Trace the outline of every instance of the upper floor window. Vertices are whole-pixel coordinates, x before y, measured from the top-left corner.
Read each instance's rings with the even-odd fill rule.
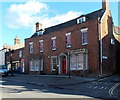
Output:
[[[76,55],[71,55],[70,58],[70,69],[73,70],[83,70],[83,64],[84,66],[83,59],[83,54],[80,54]]]
[[[19,53],[19,57],[22,57],[22,51],[20,49]]]
[[[43,46],[43,40],[40,40],[39,43],[40,52],[43,52],[44,51]]]
[[[56,37],[51,38],[52,40],[52,50],[56,50]]]
[[[33,42],[30,42],[29,45],[30,53],[33,53]]]
[[[66,36],[66,47],[71,47],[71,33],[67,33]]]
[[[88,44],[88,35],[86,34],[88,34],[87,30],[89,29],[87,28],[83,28],[85,29],[81,29],[82,35],[82,45],[84,45]]]
[[[43,31],[39,31],[38,33],[37,31],[37,35],[43,35]]]
[[[82,23],[86,21],[86,17],[82,17],[82,18],[77,19],[77,24],[78,24]]]

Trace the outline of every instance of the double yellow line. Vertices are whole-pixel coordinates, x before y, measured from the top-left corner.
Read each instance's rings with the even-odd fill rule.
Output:
[[[113,96],[114,95],[113,92],[120,84],[120,82],[118,83],[116,83],[109,91],[109,95]]]

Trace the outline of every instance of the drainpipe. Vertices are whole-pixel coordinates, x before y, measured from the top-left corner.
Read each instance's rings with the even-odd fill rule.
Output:
[[[102,52],[103,54],[102,46],[103,42],[102,44],[102,24],[101,20],[97,19],[99,20],[99,25],[98,23],[99,29],[99,39],[100,43],[99,48],[100,52],[99,55],[100,53],[100,58],[99,71],[99,77],[101,77],[103,73],[103,69],[102,66],[103,68],[102,63]]]
[[[69,78],[71,78],[70,75],[70,51],[68,49],[68,62],[69,72],[68,75],[69,73]]]
[[[103,65],[102,67],[103,63],[102,56],[103,52],[102,45],[103,45],[102,38],[102,22],[100,22],[100,76],[102,76],[103,72],[103,67],[102,69]]]

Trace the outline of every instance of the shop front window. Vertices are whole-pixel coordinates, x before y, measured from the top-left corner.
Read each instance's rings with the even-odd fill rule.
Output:
[[[83,58],[83,54],[80,54],[76,55],[71,55],[70,60],[70,66],[71,70],[83,70],[83,63],[84,65]]]

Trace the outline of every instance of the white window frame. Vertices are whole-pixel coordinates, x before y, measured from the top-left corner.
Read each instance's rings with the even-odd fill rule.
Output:
[[[78,24],[86,22],[86,17],[85,16],[77,19],[77,24]]]
[[[71,57],[70,58],[70,70],[76,70],[76,68],[71,67]],[[72,55],[70,56],[75,56],[76,55]]]
[[[88,28],[83,28],[85,29],[81,29],[82,37],[82,45],[84,45],[88,44]],[[87,36],[87,42],[85,43],[83,43],[83,38],[84,40],[83,33],[86,32]]]
[[[20,50],[19,53],[19,57],[22,57],[22,50]]]
[[[43,67],[44,67],[43,63],[44,61],[42,57],[40,60],[40,71],[43,71]]]
[[[30,51],[29,50],[30,54],[33,53],[33,42],[30,42],[29,45],[29,49]],[[31,44],[32,46],[32,51],[31,48]]]
[[[56,58],[56,66],[57,64],[57,60],[58,62],[57,56],[51,56],[51,71],[55,71],[56,69],[53,68],[53,58]]]
[[[40,31],[35,33],[37,33],[37,35],[43,35],[43,31]]]
[[[54,39],[56,42],[56,37],[52,37],[52,39],[51,37],[52,43]],[[53,49],[52,47],[52,50],[56,50],[56,48]],[[52,46],[53,46],[53,45],[52,44]]]
[[[75,68],[71,67],[71,58],[70,60],[70,70],[84,70],[84,62],[82,63],[83,64],[82,67],[83,68],[78,68],[78,63],[79,65],[78,61],[79,63],[78,59],[76,59],[76,63],[75,61],[76,65],[76,68],[74,67]],[[80,56],[80,54],[74,55],[76,54],[72,55],[70,56],[75,56],[77,58],[76,55],[77,56]],[[83,59],[84,60],[84,54],[83,56],[82,54],[83,58]]]
[[[82,68],[78,68],[78,62],[79,62],[77,58],[77,70],[84,70],[84,54],[82,54],[82,56],[83,60],[82,65],[83,63]],[[76,55],[79,56],[80,56],[80,54]]]
[[[41,40],[39,42],[39,51],[42,52],[44,51],[44,47],[43,50],[40,50],[40,43],[43,43],[45,41]]]
[[[86,70],[88,70],[88,54],[85,54],[85,59],[86,57],[85,61],[86,59],[86,64],[85,62],[86,66]]]
[[[29,63],[30,71],[35,71],[34,64],[34,60],[32,59],[28,61],[30,62]]]
[[[70,33],[72,32],[64,34],[66,35],[66,37],[72,34]],[[67,42],[66,45],[66,47],[69,48],[71,47],[71,45],[67,46]],[[66,39],[66,41],[67,41],[67,40]]]

